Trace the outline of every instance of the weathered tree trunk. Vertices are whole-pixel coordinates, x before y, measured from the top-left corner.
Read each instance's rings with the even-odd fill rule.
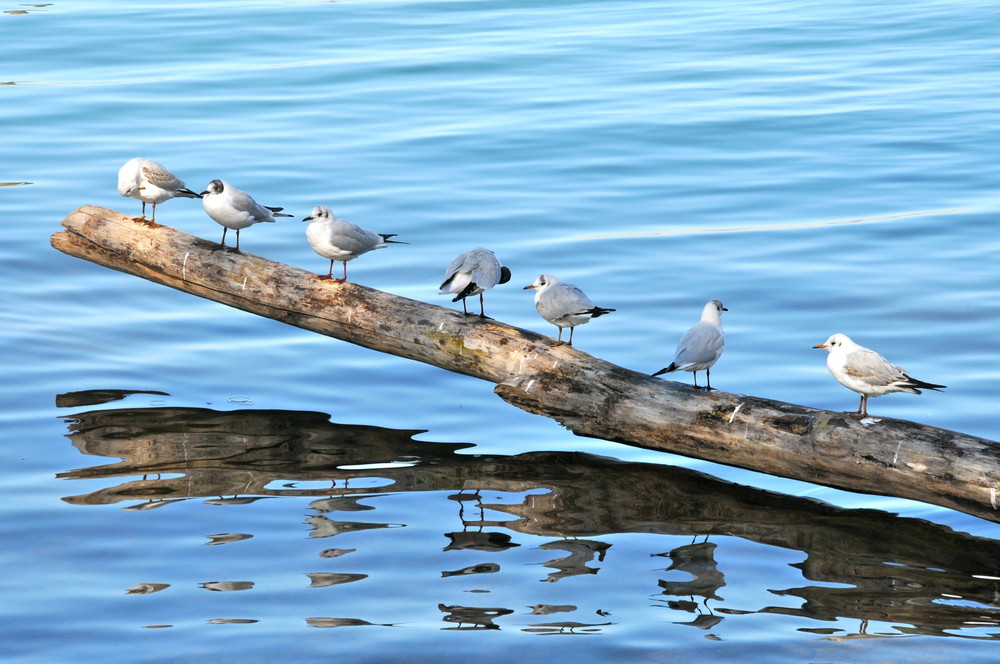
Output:
[[[52,245],[65,253],[244,310],[370,348],[490,381],[501,398],[524,410],[554,418],[576,434],[684,455],[848,490],[908,498],[945,506],[994,521],[1000,520],[996,495],[1000,482],[1000,446],[991,441],[911,422],[884,418],[863,424],[849,415],[718,391],[707,393],[681,383],[661,380],[608,363],[570,346],[555,346],[551,337],[350,283],[341,284],[318,280],[316,274],[250,254],[215,250],[216,244],[164,226],[146,227],[121,214],[101,207],[84,206],[62,221],[66,230],[52,236]]]

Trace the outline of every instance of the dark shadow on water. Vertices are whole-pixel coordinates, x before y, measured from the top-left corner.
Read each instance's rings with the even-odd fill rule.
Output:
[[[395,524],[333,520],[324,513],[378,509],[358,499],[410,492],[450,492],[464,530],[445,534],[449,548],[468,548],[499,555],[517,544],[508,532],[555,538],[537,548],[553,550],[557,557],[542,564],[550,570],[547,582],[594,573],[611,545],[599,538],[613,534],[648,533],[691,537],[691,543],[660,553],[664,572],[657,588],[650,588],[652,602],[688,619],[672,621],[708,631],[723,620],[749,613],[783,614],[823,621],[857,619],[860,632],[824,638],[864,637],[868,621],[892,624],[899,635],[920,634],[989,639],[1000,621],[1000,542],[961,533],[933,523],[874,510],[847,510],[812,500],[729,483],[692,470],[654,464],[630,463],[581,453],[539,452],[513,456],[458,454],[475,445],[416,441],[413,436],[423,431],[334,424],[323,413],[257,410],[225,412],[187,407],[87,411],[68,418],[71,442],[84,454],[122,460],[59,474],[64,479],[124,478],[119,485],[63,499],[74,505],[105,505],[134,501],[126,509],[147,509],[191,499],[241,503],[265,498],[314,496],[311,537],[328,537],[342,532],[391,527]],[[795,565],[812,585],[768,590],[772,595],[801,598],[799,606],[725,607],[721,595],[727,579],[715,560],[716,543],[730,536],[802,553],[805,559]],[[494,629],[511,608],[439,605],[449,629]],[[593,634],[609,622],[546,621],[524,628],[538,634]],[[530,492],[520,504],[483,504],[480,491]],[[313,585],[354,583],[366,575],[312,575]],[[441,572],[441,576],[497,573],[499,564],[485,564]],[[510,521],[486,521],[485,510],[510,514]],[[538,604],[533,615],[575,610]],[[329,549],[331,558],[352,550]]]

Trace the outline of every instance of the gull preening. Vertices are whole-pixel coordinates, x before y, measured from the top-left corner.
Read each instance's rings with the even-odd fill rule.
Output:
[[[826,342],[813,347],[828,350],[827,367],[836,380],[844,386],[861,395],[858,410],[851,413],[863,418],[868,416],[867,405],[868,398],[896,392],[919,394],[921,389],[940,390],[947,386],[924,382],[910,377],[903,368],[892,364],[875,351],[859,345],[843,334],[833,334]]]
[[[235,251],[239,251],[240,230],[261,222],[274,222],[276,217],[289,217],[293,215],[281,213],[282,207],[261,206],[247,193],[220,179],[213,179],[201,193],[203,209],[212,219],[224,227],[224,232],[218,248],[224,247],[227,230],[232,229],[236,230],[236,242]]]
[[[493,252],[483,247],[477,247],[456,257],[446,268],[443,281],[439,288],[439,294],[457,294],[451,302],[462,301],[464,314],[469,315],[466,305],[466,297],[479,295],[481,311],[480,316],[485,318],[483,298],[484,291],[489,290],[498,284],[505,284],[511,279],[511,271],[501,264]]]
[[[724,349],[724,334],[721,322],[721,311],[728,311],[721,301],[713,299],[706,303],[703,309],[700,322],[687,330],[678,343],[675,355],[670,365],[652,374],[655,376],[680,370],[692,372],[695,388],[699,387],[697,383],[697,371],[704,370],[706,374],[706,390],[712,390],[710,383],[710,369],[719,359]]]
[[[524,287],[524,289],[535,289],[534,304],[539,314],[547,321],[557,326],[559,333],[556,345],[572,345],[573,331],[575,326],[587,323],[592,319],[616,310],[612,308],[597,307],[586,294],[574,285],[564,282],[549,274],[542,274],[530,285]],[[568,342],[562,342],[561,335],[564,327],[571,328]]]
[[[362,228],[350,222],[337,218],[327,206],[320,205],[315,207],[310,215],[302,220],[311,222],[306,233],[309,244],[316,253],[330,260],[330,271],[325,275],[318,275],[322,279],[330,279],[341,284],[347,280],[347,262],[375,249],[385,248],[391,243],[405,243],[389,239],[397,234],[382,234]],[[333,278],[332,273],[334,261],[342,261],[344,265],[343,278]]]
[[[201,195],[185,187],[184,183],[161,164],[144,158],[132,158],[121,167],[118,174],[118,191],[121,196],[134,198],[142,201],[142,215],[134,220],[155,224],[156,205],[176,197],[201,198]],[[152,204],[152,215],[150,220],[146,221],[145,212],[147,203]]]

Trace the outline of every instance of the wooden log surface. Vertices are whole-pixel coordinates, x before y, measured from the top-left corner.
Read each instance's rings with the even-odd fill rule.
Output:
[[[860,421],[846,414],[720,391],[706,392],[678,382],[665,381],[606,362],[571,346],[555,346],[555,339],[489,319],[463,316],[460,312],[350,283],[323,282],[314,273],[251,254],[216,250],[217,244],[165,226],[145,226],[118,212],[86,205],[68,215],[50,242],[59,251],[202,297],[378,351],[412,359],[495,383],[497,395],[519,408],[557,420],[575,434],[664,451],[847,490],[907,498],[952,508],[993,521],[1000,521],[997,492],[1000,487],[1000,445],[992,441],[908,421],[882,418]]]

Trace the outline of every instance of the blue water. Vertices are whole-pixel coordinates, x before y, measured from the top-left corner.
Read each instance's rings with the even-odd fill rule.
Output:
[[[197,190],[220,177],[296,217],[241,233],[244,250],[319,272],[329,265],[305,243],[303,217],[322,202],[347,219],[407,241],[351,263],[352,281],[451,307],[435,290],[447,261],[475,245],[491,247],[515,275],[487,296],[488,313],[505,322],[554,335],[521,288],[545,271],[575,283],[615,313],[577,329],[576,346],[623,366],[652,373],[669,362],[676,341],[711,297],[725,301],[726,350],[711,378],[719,389],[830,409],[854,409],[858,399],[831,379],[816,344],[841,331],[947,391],[872,399],[874,414],[919,421],[997,440],[997,365],[1000,144],[1000,8],[988,2],[560,3],[254,1],[133,3],[61,1],[0,5],[0,128],[0,208],[0,358],[4,463],[0,472],[0,630],[9,662],[340,661],[706,661],[803,662],[996,661],[1000,526],[919,502],[854,494],[573,435],[495,398],[489,384],[308,333],[64,256],[48,246],[60,220],[85,203],[138,214],[139,202],[116,194],[116,169],[135,155],[159,160]],[[216,241],[222,231],[193,200],[172,200],[158,207],[157,221]]]

